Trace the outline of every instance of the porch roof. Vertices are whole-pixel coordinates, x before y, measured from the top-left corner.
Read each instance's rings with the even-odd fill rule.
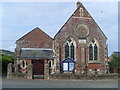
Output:
[[[53,50],[51,49],[43,49],[37,48],[39,49],[35,48],[28,48],[30,49],[26,48],[22,48],[20,51],[20,55],[19,59],[54,59],[54,57]]]

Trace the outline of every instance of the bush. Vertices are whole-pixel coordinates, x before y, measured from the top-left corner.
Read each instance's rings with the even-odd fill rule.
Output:
[[[9,54],[8,52],[7,54],[8,51],[2,50],[0,53],[1,54],[0,57],[0,62],[2,65],[2,75],[6,75],[7,71],[7,66],[9,63],[13,63],[14,61],[14,53],[9,51]]]

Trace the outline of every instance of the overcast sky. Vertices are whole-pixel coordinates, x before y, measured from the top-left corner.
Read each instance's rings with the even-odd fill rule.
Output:
[[[14,51],[15,47],[15,41],[30,31],[37,27],[38,27],[52,37],[57,33],[62,26],[68,19],[75,10],[76,8],[76,2],[3,2],[1,7],[0,8],[2,8],[2,16],[0,19],[2,19],[2,29],[0,29],[2,32],[0,35],[2,38],[0,41],[2,41],[2,49],[4,49]],[[85,7],[97,23],[108,38],[107,42],[108,46],[109,56],[114,51],[118,51],[118,3],[116,2],[82,2]]]

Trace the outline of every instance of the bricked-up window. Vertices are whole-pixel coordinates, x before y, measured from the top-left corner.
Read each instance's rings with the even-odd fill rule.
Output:
[[[69,47],[68,42],[65,46],[65,58],[69,57]]]
[[[92,44],[90,44],[89,49],[89,60],[93,60],[93,48]]]
[[[70,48],[71,50],[71,57],[74,61],[74,44],[72,43]]]
[[[95,43],[94,50],[94,60],[97,60],[98,58],[98,49],[96,44]]]

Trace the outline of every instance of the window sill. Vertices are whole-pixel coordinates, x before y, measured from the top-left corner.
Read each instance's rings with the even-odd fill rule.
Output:
[[[95,61],[95,60],[91,61],[88,61],[88,63],[95,63],[100,64],[100,61],[98,60]]]

